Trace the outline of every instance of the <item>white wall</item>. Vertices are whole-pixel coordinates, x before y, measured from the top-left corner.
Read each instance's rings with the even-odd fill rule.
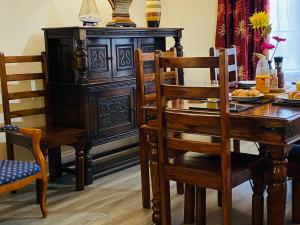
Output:
[[[180,27],[184,28],[182,44],[184,48],[184,56],[208,56],[208,52],[210,47],[214,46],[215,40],[215,33],[217,17],[217,0],[188,0],[184,1],[180,0],[162,0],[162,12],[161,27]],[[185,82],[188,84],[200,84],[207,80],[209,76],[207,70],[204,70],[199,73],[195,72],[197,71],[186,70]]]
[[[77,18],[80,8],[81,0],[1,0],[0,9],[0,25],[1,29],[0,38],[0,50],[7,55],[14,55],[37,54],[44,50],[44,44],[43,33],[40,28],[47,27],[74,26],[82,24]],[[162,12],[161,27],[184,27],[182,44],[184,47],[184,55],[189,56],[194,55],[208,55],[208,51],[209,47],[214,45],[215,29],[217,9],[217,0],[162,0]],[[145,0],[133,0],[131,8],[131,19],[140,27],[146,26],[144,17],[145,13]],[[111,9],[107,0],[96,0],[103,21],[98,24],[103,27],[111,18]],[[194,74],[185,78],[188,83],[200,82],[208,78],[207,73],[200,76],[194,73]],[[3,134],[0,138],[0,158],[5,157],[4,151],[5,147],[4,142],[5,142]],[[36,119],[30,119],[26,121],[26,125],[43,123],[43,117]],[[1,104],[0,115],[0,123],[3,123],[2,106]],[[24,102],[24,104],[41,104],[40,100],[33,103]],[[168,40],[169,47],[174,44],[173,40]],[[15,88],[24,88],[16,84]],[[10,69],[15,71],[19,68]]]

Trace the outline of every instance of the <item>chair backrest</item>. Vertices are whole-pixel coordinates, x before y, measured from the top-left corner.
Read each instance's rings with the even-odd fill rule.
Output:
[[[33,108],[26,109],[20,110],[12,110],[10,105],[10,101],[19,99],[24,99],[40,97],[46,98],[47,94],[46,81],[47,74],[46,59],[45,52],[40,55],[22,56],[6,56],[2,53],[0,53],[0,72],[1,80],[2,102],[3,106],[4,120],[5,124],[11,124],[11,119],[20,117],[36,115],[41,114],[45,114],[47,110],[47,102],[45,98],[45,107]],[[15,64],[18,63],[41,63],[41,72],[37,73],[7,74],[6,69],[6,64]],[[31,90],[19,92],[9,92],[8,88],[9,82],[20,81],[18,82],[27,81],[31,80],[42,80],[43,84],[42,90]],[[46,117],[46,123],[49,124],[50,122],[48,117]]]
[[[164,57],[160,54],[155,54],[155,65],[156,81],[157,103],[158,142],[158,145],[161,163],[167,163],[170,150],[189,151],[216,155],[220,155],[221,159],[222,174],[227,176],[228,168],[230,168],[230,149],[229,126],[229,98],[228,75],[228,54],[226,48],[220,51],[219,57],[182,57],[174,58]],[[179,85],[169,85],[164,83],[164,70],[167,68],[205,68],[212,69],[219,68],[220,76],[220,86],[198,87],[191,87]],[[200,99],[202,98],[220,98],[220,112],[212,113],[207,111],[183,110],[178,109],[174,110],[166,107],[170,99]],[[195,140],[183,139],[184,135],[179,138],[167,135],[171,132],[207,135],[217,134],[221,136],[221,143],[214,143]]]
[[[155,52],[149,53],[144,53],[138,48],[135,52],[135,57],[136,79],[136,86],[137,104],[138,122],[139,126],[145,124],[145,113],[141,108],[155,102],[156,101],[155,84],[155,73],[146,73],[144,67],[145,63],[154,62],[154,58]],[[176,69],[172,71],[164,71],[164,79],[172,84],[178,84],[178,74]],[[162,52],[162,55],[166,57],[176,57],[176,48],[172,48],[166,52]],[[153,89],[149,88],[150,87],[154,87]]]
[[[227,48],[227,50],[229,58],[229,65],[228,69],[229,75],[229,87],[235,87],[237,86],[238,78],[237,56],[236,51],[236,47],[237,46],[233,45],[229,48]],[[219,72],[219,68],[215,69],[212,68],[210,74],[210,79],[213,80],[219,80],[218,76]],[[209,51],[210,56],[215,56],[215,57],[219,56],[219,51],[221,50],[214,47],[211,47]]]

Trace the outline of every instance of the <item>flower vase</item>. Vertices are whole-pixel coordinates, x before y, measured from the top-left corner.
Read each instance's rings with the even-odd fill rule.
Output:
[[[269,67],[270,73],[270,89],[277,89],[278,87],[278,83],[277,70],[272,68],[272,61],[270,60],[268,60]]]
[[[161,15],[161,1],[159,0],[147,0],[146,3],[146,16],[147,26],[150,27],[159,27]]]
[[[274,57],[275,65],[276,71],[277,69],[278,84],[278,88],[283,88],[284,86],[285,81],[284,80],[284,74],[282,70],[282,67],[283,57]]]

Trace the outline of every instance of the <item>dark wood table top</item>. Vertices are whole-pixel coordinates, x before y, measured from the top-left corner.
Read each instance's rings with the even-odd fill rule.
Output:
[[[262,105],[254,105],[254,107],[240,112],[234,112],[230,113],[230,122],[231,128],[230,134],[233,138],[259,142],[268,144],[285,145],[291,144],[299,140],[300,140],[300,107],[276,106],[271,103],[267,103]],[[176,109],[191,111],[188,107],[199,105],[200,101],[182,100],[177,101],[173,101],[169,103],[169,109],[172,110],[178,110]],[[208,110],[193,110],[193,112],[203,112]],[[213,111],[209,111],[212,113],[217,113]],[[213,130],[211,134],[215,134]]]

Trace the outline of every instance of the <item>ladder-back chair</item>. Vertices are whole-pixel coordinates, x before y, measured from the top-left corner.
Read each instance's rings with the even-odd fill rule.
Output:
[[[155,113],[156,107],[155,103],[156,99],[155,86],[154,79],[155,81],[154,67],[153,69],[154,61],[154,52],[150,53],[143,53],[139,48],[135,52],[136,81],[137,91],[137,115],[139,131],[139,147],[141,170],[142,192],[142,199],[144,208],[150,208],[150,193],[149,170],[149,155],[150,157],[149,147],[147,141],[147,135],[143,129],[141,129],[141,126],[148,123],[155,123]],[[172,84],[178,84],[178,76],[177,71],[170,71],[165,73],[165,81]],[[165,56],[172,57],[176,57],[176,48],[172,48],[168,51],[161,53]],[[177,190],[179,194],[183,194],[183,185],[178,183],[177,186]],[[152,170],[155,169],[152,164]]]
[[[155,55],[156,88],[157,120],[157,145],[159,149],[155,150],[155,143],[152,150],[158,152],[159,176],[160,191],[161,219],[163,225],[171,225],[170,200],[170,193],[169,180],[173,180],[190,184],[196,186],[197,198],[196,224],[205,224],[205,188],[209,188],[221,191],[222,195],[222,225],[230,225],[232,220],[231,216],[232,204],[232,189],[242,183],[252,178],[254,182],[253,209],[252,207],[253,224],[262,224],[263,214],[263,177],[259,176],[262,170],[263,160],[260,156],[242,153],[230,152],[229,119],[229,100],[228,67],[228,51],[224,49],[220,50],[219,57],[189,57],[177,58],[163,57],[161,53]],[[164,83],[164,71],[168,68],[219,68],[219,73],[220,85],[212,87],[191,87],[179,85],[169,85]],[[220,109],[218,113],[205,110],[182,110],[180,105],[187,104],[189,100],[203,98],[220,98]],[[220,136],[220,143],[215,143],[200,139],[201,135],[216,136]],[[185,152],[185,154],[176,155],[170,159],[170,152],[175,150]],[[177,108],[171,107],[167,104],[171,100],[179,102]],[[169,136],[170,132],[182,133],[180,137]],[[193,135],[194,139],[188,136]],[[194,137],[199,135],[199,139]]]
[[[2,101],[4,117],[4,121],[6,125],[12,124],[12,119],[17,118],[22,118],[41,114],[45,114],[46,126],[39,128],[42,130],[41,141],[41,147],[44,154],[48,154],[50,176],[50,180],[54,181],[57,177],[61,176],[61,145],[69,145],[75,147],[76,159],[76,190],[84,190],[84,149],[86,142],[85,131],[82,129],[66,127],[56,126],[52,123],[50,102],[50,98],[47,87],[47,69],[45,52],[40,55],[24,56],[6,56],[2,53],[0,53],[0,71],[1,81]],[[6,143],[8,159],[13,160],[14,158],[14,144],[20,145],[26,148],[31,148],[31,139],[26,136],[19,133],[6,133]],[[41,66],[41,72],[37,73],[7,74],[7,64],[15,64],[19,65],[21,63],[23,65],[27,63],[39,63]],[[30,90],[14,92],[8,89],[11,82],[37,81],[38,80],[42,81],[42,88],[39,90],[33,90],[30,86]],[[43,107],[38,107],[34,106],[30,108],[14,110],[12,107],[12,101],[17,100],[30,99],[34,100],[38,98],[44,98],[45,106]]]

